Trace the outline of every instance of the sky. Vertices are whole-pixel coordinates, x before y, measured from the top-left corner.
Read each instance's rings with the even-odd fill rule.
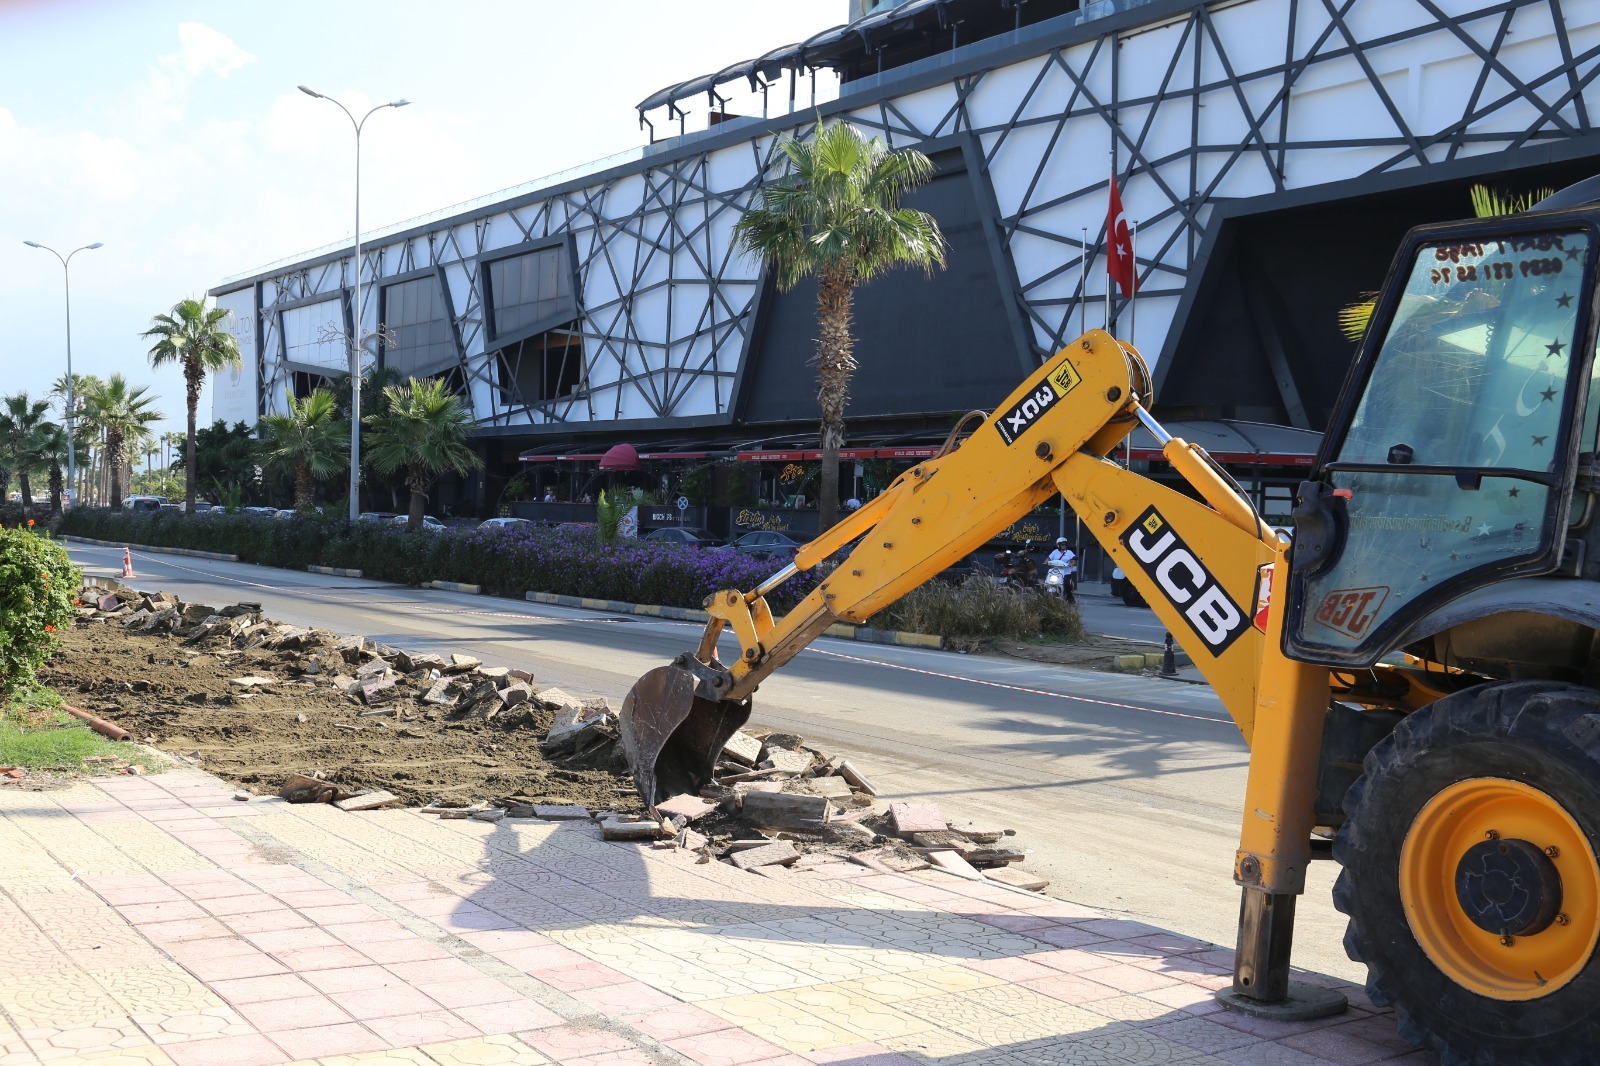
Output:
[[[152,317],[232,276],[352,235],[354,208],[354,138],[349,119],[332,104],[297,92],[300,83],[337,98],[359,117],[372,105],[404,97],[410,106],[376,113],[363,131],[361,209],[364,232],[632,148],[645,141],[634,105],[664,86],[712,72],[847,21],[847,0],[587,0],[575,4],[540,0],[208,0],[0,0],[0,396],[22,391],[40,399],[67,369],[62,267],[52,254],[24,246],[28,239],[66,252],[97,241],[105,247],[78,253],[71,263],[73,371],[147,383],[169,421],[156,432],[184,428],[184,388],[177,369],[150,369],[143,333]],[[734,91],[730,111],[759,114],[759,100]],[[201,425],[209,421],[209,389],[200,406]]]

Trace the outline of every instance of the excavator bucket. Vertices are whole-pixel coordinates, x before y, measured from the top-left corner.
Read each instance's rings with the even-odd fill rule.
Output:
[[[676,663],[649,671],[640,678],[625,697],[619,716],[622,742],[641,798],[648,806],[681,793],[695,794],[713,781],[716,761],[727,741],[751,716],[751,700],[710,700],[697,694],[698,679],[690,670]]]

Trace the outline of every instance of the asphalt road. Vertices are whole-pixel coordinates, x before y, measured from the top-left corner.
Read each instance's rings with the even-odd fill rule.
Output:
[[[1025,866],[1051,879],[1050,893],[1147,921],[1182,934],[1232,945],[1239,901],[1231,875],[1248,749],[1208,687],[978,656],[823,638],[761,686],[753,722],[800,734],[850,758],[871,777],[882,799],[921,798],[937,801],[949,817],[1015,828],[1031,855]],[[137,585],[220,606],[238,600],[260,601],[271,618],[370,638],[407,649],[470,653],[490,664],[530,668],[537,680],[579,695],[600,694],[617,706],[636,677],[695,644],[699,627],[667,620],[624,616],[185,557],[136,555]],[[1342,952],[1343,920],[1327,902],[1335,864],[1316,862],[1298,923],[1295,961],[1305,967],[1359,981],[1364,975]],[[1085,596],[1090,631],[1105,632],[1100,617],[1154,621],[1149,612]],[[93,575],[119,574],[120,550],[71,545],[71,555]]]

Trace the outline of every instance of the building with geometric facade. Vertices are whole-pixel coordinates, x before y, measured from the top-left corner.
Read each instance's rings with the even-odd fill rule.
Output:
[[[344,368],[354,283],[364,286],[365,332],[381,332],[374,359],[406,374],[443,376],[471,403],[488,478],[457,490],[485,502],[512,472],[630,442],[647,456],[781,456],[815,446],[814,286],[778,294],[761,265],[735,250],[733,224],[764,182],[780,174],[774,139],[835,117],[931,156],[938,172],[907,201],[935,215],[949,242],[948,268],[929,279],[913,272],[884,276],[857,294],[856,329],[861,362],[848,415],[852,458],[913,454],[968,409],[989,407],[1047,355],[1108,314],[1104,221],[1111,174],[1138,225],[1136,319],[1116,294],[1109,314],[1154,365],[1157,411],[1248,464],[1301,462],[1326,418],[1353,350],[1337,329],[1338,308],[1380,285],[1400,236],[1411,225],[1471,214],[1466,190],[1478,180],[1515,191],[1564,185],[1595,173],[1600,152],[1600,0],[1001,0],[912,0],[858,5],[855,20],[750,60],[661,89],[639,105],[652,143],[588,167],[364,237],[358,271],[348,243],[248,272],[213,289],[250,357],[244,372],[217,382],[214,417],[248,422]],[[725,116],[720,86],[759,90],[767,115]],[[807,84],[818,69],[838,72],[839,97],[811,108]],[[1259,429],[1255,421],[1303,429],[1297,438]]]

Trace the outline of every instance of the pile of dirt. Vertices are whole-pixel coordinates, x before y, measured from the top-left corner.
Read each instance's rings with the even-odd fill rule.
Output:
[[[293,772],[321,777],[349,791],[386,790],[407,804],[464,804],[497,797],[625,811],[640,806],[618,746],[598,735],[582,748],[547,757],[539,745],[564,709],[591,707],[598,701],[578,701],[523,674],[482,667],[473,659],[415,655],[376,646],[362,638],[279,625],[261,618],[258,605],[242,604],[217,610],[148,593],[117,590],[114,604],[97,591],[62,645],[39,676],[69,701],[128,730],[136,739],[191,761],[254,792],[273,795]]]

